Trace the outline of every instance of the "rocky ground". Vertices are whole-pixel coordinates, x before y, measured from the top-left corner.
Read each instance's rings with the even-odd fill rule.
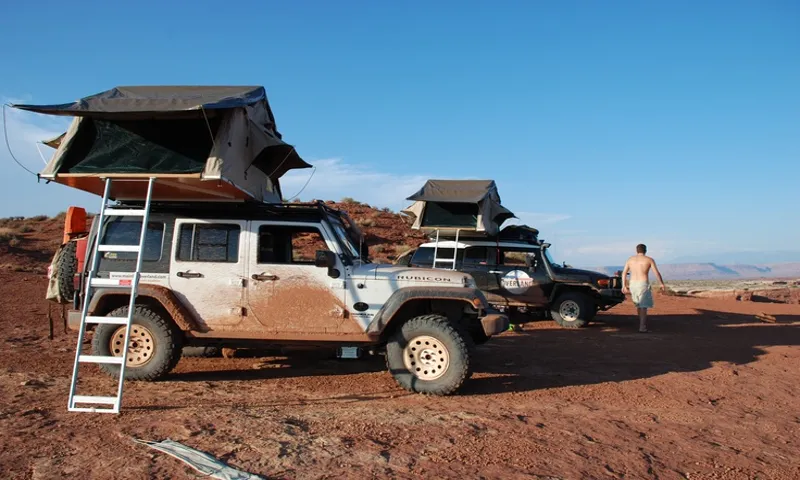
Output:
[[[552,321],[529,322],[520,332],[507,332],[478,348],[472,377],[458,396],[430,398],[405,392],[394,383],[381,358],[337,361],[329,351],[240,352],[233,358],[183,358],[167,380],[151,383],[127,383],[121,415],[67,413],[66,406],[76,338],[75,332],[64,332],[54,305],[55,335],[49,340],[44,271],[61,234],[58,222],[26,219],[3,222],[0,253],[0,467],[2,479],[105,478],[135,479],[198,478],[198,474],[175,459],[132,441],[172,439],[207,452],[237,468],[272,478],[688,478],[693,479],[800,478],[800,348],[800,305],[744,302],[729,298],[695,298],[657,295],[648,335],[636,332],[635,311],[629,302],[601,315],[591,327],[578,330],[559,329]],[[399,249],[422,241],[395,222],[396,216],[347,203],[388,259]],[[81,393],[111,393],[114,383],[93,367],[85,367]]]
[[[598,317],[599,322],[584,330],[563,330],[548,321],[527,324],[521,332],[507,332],[479,348],[472,378],[461,395],[432,399],[400,390],[386,371],[381,358],[352,361],[335,360],[328,352],[297,352],[273,357],[240,353],[238,358],[184,358],[165,382],[128,383],[121,415],[67,413],[66,404],[76,334],[62,332],[57,316],[55,338],[49,341],[44,278],[28,272],[0,272],[0,343],[0,470],[5,478],[197,478],[196,473],[172,458],[133,442],[134,438],[148,440],[172,439],[208,452],[238,468],[272,478],[717,478],[798,478],[800,474],[800,384],[800,306],[658,296],[649,334],[637,334],[630,302]],[[112,382],[88,366],[86,391],[112,387]],[[753,316],[764,312],[776,317],[776,323],[763,323]]]

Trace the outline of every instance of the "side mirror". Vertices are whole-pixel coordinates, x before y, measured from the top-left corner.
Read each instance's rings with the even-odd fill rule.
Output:
[[[332,252],[328,250],[317,250],[315,257],[315,266],[321,268],[330,268],[336,266],[336,255]]]
[[[336,255],[334,252],[327,250],[317,250],[315,257],[315,266],[321,268],[328,268],[328,275],[332,278],[338,278],[340,274],[339,270],[335,268],[336,266]]]

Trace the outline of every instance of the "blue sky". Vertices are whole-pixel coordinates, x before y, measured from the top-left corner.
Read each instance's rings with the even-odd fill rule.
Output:
[[[301,199],[353,197],[397,210],[427,178],[491,178],[498,182],[503,202],[554,244],[554,256],[575,264],[618,264],[642,241],[661,260],[745,252],[788,252],[780,258],[800,259],[800,161],[800,4],[794,1],[546,2],[386,2],[364,1],[326,2],[32,2],[0,5],[0,98],[37,103],[66,102],[122,84],[264,84],[281,132],[317,170]],[[12,162],[4,145],[0,151],[0,216],[55,213],[76,202],[96,211],[97,198],[57,185],[42,185]],[[64,120],[9,110],[8,135],[14,154],[32,170],[44,166],[33,142],[66,127]],[[310,172],[289,175],[283,183],[286,195],[300,189]]]

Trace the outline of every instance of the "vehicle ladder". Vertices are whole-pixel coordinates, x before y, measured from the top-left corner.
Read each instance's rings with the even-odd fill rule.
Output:
[[[69,411],[80,412],[118,413],[121,405],[127,356],[138,286],[141,275],[143,254],[155,178],[136,179],[107,177],[97,225],[98,231],[92,246],[90,267],[85,284],[75,358],[70,387],[68,406]],[[116,396],[100,396],[76,395],[79,366],[86,363],[116,365],[120,366]],[[104,356],[87,354],[82,351],[87,324],[105,324],[125,326],[124,351],[121,356]],[[108,216],[137,217],[143,219],[138,245],[117,245],[101,244],[104,221]],[[93,316],[89,314],[89,307],[93,293],[96,288],[112,288],[130,292],[127,317]],[[135,270],[131,279],[98,278],[99,257],[105,252],[136,253]],[[147,191],[144,208],[119,208],[108,204],[111,191],[112,182],[147,182]]]
[[[439,258],[438,255],[439,244],[440,234],[440,230],[436,229],[436,234],[432,268],[438,268],[437,263],[449,263],[453,266],[447,269],[456,270],[457,266],[458,250],[458,245],[459,235],[460,229],[456,229],[455,236],[455,244],[453,250],[453,258]]]

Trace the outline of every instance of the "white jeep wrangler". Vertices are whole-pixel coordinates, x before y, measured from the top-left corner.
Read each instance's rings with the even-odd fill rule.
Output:
[[[401,387],[414,392],[443,395],[455,392],[469,375],[473,338],[484,338],[507,330],[508,318],[491,309],[470,275],[458,272],[373,264],[362,250],[363,237],[348,216],[321,203],[270,205],[266,204],[164,203],[152,204],[125,373],[126,379],[153,380],[165,376],[178,362],[183,347],[313,344],[322,346],[384,348],[387,367]],[[95,221],[77,252],[90,252],[99,235],[103,244],[137,245],[142,221],[125,217],[109,217],[103,226]],[[127,316],[129,294],[113,287],[99,289],[90,297],[89,316]],[[129,284],[133,274],[136,254],[104,252],[96,276]],[[101,324],[93,332],[93,354],[122,356],[125,326]],[[73,329],[79,328],[86,272],[82,266],[75,275],[75,295],[68,322]],[[108,374],[119,375],[119,366],[101,365]],[[91,265],[90,258],[79,258],[78,265]]]

